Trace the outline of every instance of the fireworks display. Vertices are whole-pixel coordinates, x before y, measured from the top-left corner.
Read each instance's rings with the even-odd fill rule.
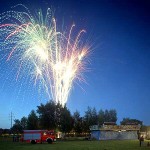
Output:
[[[55,19],[52,14],[51,9],[47,9],[45,19],[40,11],[35,18],[26,7],[26,11],[22,12],[11,10],[13,11],[7,11],[0,15],[0,35],[1,41],[0,45],[4,52],[9,51],[9,53],[7,57],[7,61],[14,59],[19,63],[19,67],[17,73],[17,78],[18,78],[23,68],[25,68],[33,79],[34,85],[40,82],[51,99],[52,98],[57,104],[58,102],[64,106],[68,99],[69,94],[75,79],[84,80],[82,76],[82,71],[84,71],[84,67],[85,63],[84,59],[87,54],[88,49],[81,40],[82,33],[84,33],[84,30],[79,31],[74,39],[72,36],[73,29],[75,25],[73,24],[68,34],[58,31]]]

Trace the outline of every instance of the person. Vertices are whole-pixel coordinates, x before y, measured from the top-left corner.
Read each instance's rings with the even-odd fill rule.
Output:
[[[147,144],[148,148],[150,145],[149,141]]]
[[[139,140],[140,142],[140,148],[144,143],[144,137],[142,135]]]

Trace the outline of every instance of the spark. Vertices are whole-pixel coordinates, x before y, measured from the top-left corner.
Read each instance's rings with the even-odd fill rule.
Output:
[[[12,10],[4,13],[0,15],[0,37],[3,41],[0,46],[6,51],[10,51],[6,61],[10,61],[14,57],[16,62],[17,60],[21,64],[18,71],[17,76],[17,80],[23,65],[24,65],[34,80],[35,85],[37,81],[40,81],[48,95],[50,95],[55,102],[60,104],[65,105],[68,99],[70,91],[72,88],[74,80],[79,79],[77,80],[82,80],[81,72],[85,70],[84,66],[84,62],[88,52],[88,47],[83,46],[83,42],[81,42],[81,36],[86,30],[80,30],[75,39],[72,36],[73,29],[75,26],[75,24],[72,25],[70,29],[68,36],[62,32],[58,31],[56,21],[52,14],[51,8],[47,8],[47,13],[45,18],[41,17],[43,16],[40,11],[37,18],[31,15],[30,11],[28,10],[24,12],[20,12]],[[5,22],[11,22],[9,23],[3,23]]]

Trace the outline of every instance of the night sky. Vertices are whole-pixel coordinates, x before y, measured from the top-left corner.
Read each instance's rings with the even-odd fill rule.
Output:
[[[83,74],[86,80],[86,83],[80,82],[75,82],[68,100],[67,106],[72,113],[78,110],[83,116],[88,106],[94,107],[98,110],[103,109],[116,109],[118,118],[117,124],[125,117],[142,120],[145,125],[150,125],[150,47],[150,4],[149,0],[122,0],[51,0],[25,0],[13,0],[0,0],[0,13],[10,10],[12,6],[21,3],[28,7],[32,13],[34,13],[41,8],[45,13],[48,7],[50,7],[55,11],[54,15],[56,19],[58,28],[61,30],[68,30],[74,22],[76,24],[75,33],[82,29],[86,29],[86,33],[83,37],[87,39],[88,43],[91,47],[88,57],[87,71]],[[19,119],[24,116],[28,116],[32,109],[36,110],[38,104],[48,102],[48,98],[46,94],[41,88],[40,92],[32,83],[28,84],[27,79],[23,78],[19,81],[15,81],[17,69],[11,61],[8,62],[0,57],[0,128],[10,128],[10,113],[13,112],[13,119]],[[0,53],[4,53],[2,50]]]

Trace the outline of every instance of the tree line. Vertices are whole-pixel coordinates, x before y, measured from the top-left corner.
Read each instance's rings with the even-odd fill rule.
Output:
[[[17,133],[22,133],[25,129],[31,130],[44,129],[51,130],[60,131],[64,133],[68,133],[71,131],[75,132],[77,136],[78,135],[84,132],[89,132],[89,127],[93,125],[97,125],[101,126],[105,122],[112,122],[116,123],[117,121],[117,113],[115,109],[105,110],[100,109],[99,111],[95,111],[97,110],[95,108],[87,107],[87,109],[84,114],[84,116],[81,116],[79,111],[77,109],[72,115],[70,111],[66,106],[62,107],[59,103],[55,104],[53,101],[49,101],[48,103],[37,106],[37,110],[32,110],[28,116],[29,117],[22,117],[20,120],[15,118],[13,127],[11,129],[12,132]],[[139,120],[135,120],[137,119],[124,118],[122,122],[122,124],[132,121],[134,122]]]

